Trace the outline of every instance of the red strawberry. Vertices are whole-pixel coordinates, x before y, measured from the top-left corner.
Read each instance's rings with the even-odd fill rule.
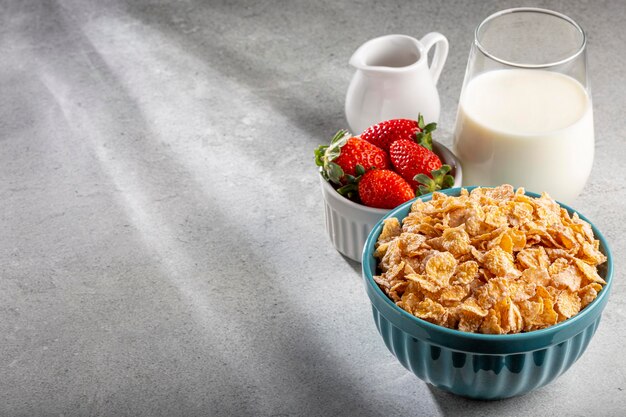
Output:
[[[382,122],[372,126],[367,129],[361,134],[361,138],[387,151],[390,145],[397,140],[404,139],[412,140],[417,142],[429,149],[432,149],[432,143],[431,132],[436,129],[436,123],[425,124],[422,116],[420,115],[417,121],[406,119],[395,119]]]
[[[344,184],[353,177],[357,175],[356,170],[357,165],[361,165],[366,171],[372,168],[387,169],[391,166],[386,152],[372,144],[357,137],[351,137],[346,130],[340,130],[333,138],[329,146],[322,145],[316,149],[315,154],[316,163],[320,168],[322,175],[326,179],[338,185]]]
[[[363,174],[358,184],[358,192],[362,203],[367,206],[381,208],[393,208],[415,197],[414,191],[408,183],[403,178],[393,171],[381,169],[373,169]]]
[[[356,174],[355,170],[357,165],[361,165],[367,170],[373,168],[385,169],[390,168],[390,164],[388,156],[386,152],[372,144],[357,137],[351,137],[341,149],[341,154],[333,161],[343,168],[345,174],[352,175]]]
[[[432,177],[431,171],[441,168],[442,164],[440,159],[435,153],[416,143],[410,140],[404,139],[393,142],[390,146],[389,153],[392,163],[396,170],[410,185],[414,189],[418,188],[418,184],[414,177],[419,174],[424,174]]]

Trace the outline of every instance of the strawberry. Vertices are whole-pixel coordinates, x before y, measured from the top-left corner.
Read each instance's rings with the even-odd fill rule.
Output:
[[[399,175],[392,171],[384,169],[374,169],[364,173],[358,183],[358,193],[362,203],[367,206],[379,208],[393,208],[415,197],[415,193],[409,184]]]
[[[436,129],[436,123],[425,124],[423,117],[419,115],[418,120],[400,119],[395,119],[381,122],[368,128],[361,134],[361,138],[373,144],[386,151],[388,151],[391,144],[397,140],[406,139],[414,141],[431,150],[432,148],[432,139],[431,132]]]
[[[386,152],[374,145],[357,137],[351,137],[346,130],[340,130],[333,137],[329,146],[323,145],[319,146],[315,151],[315,159],[316,163],[320,168],[321,175],[327,180],[337,185],[342,185],[353,181],[357,174],[356,169],[357,165],[361,165],[366,170],[373,168],[385,169],[390,168],[390,164],[388,156]]]
[[[431,171],[441,168],[442,164],[440,159],[435,153],[416,143],[407,139],[400,139],[392,143],[389,149],[389,153],[392,163],[396,170],[411,186],[414,190],[418,187],[418,183],[413,178],[419,174],[431,175]]]

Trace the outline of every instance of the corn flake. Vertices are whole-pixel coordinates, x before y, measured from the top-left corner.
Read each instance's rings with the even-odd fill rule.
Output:
[[[517,277],[521,275],[521,272],[515,267],[512,255],[498,246],[497,246],[484,254],[483,263],[486,268],[495,275],[508,277],[510,276]]]
[[[598,274],[596,268],[579,259],[575,259],[574,262],[576,266],[588,281],[603,284],[607,284]]]
[[[445,321],[447,317],[448,312],[442,305],[435,301],[431,299],[427,298],[420,302],[416,304],[416,305],[412,312],[415,316],[434,323],[439,324]]]
[[[456,269],[457,262],[453,255],[447,252],[437,252],[429,258],[425,265],[425,269],[426,275],[430,278],[446,285]]]
[[[572,317],[580,311],[581,305],[581,301],[576,292],[561,291],[556,298],[556,302],[555,306],[557,311],[559,315],[566,319]]]
[[[519,263],[522,268],[547,268],[550,264],[550,260],[544,248],[540,246],[536,247],[520,250],[516,257],[517,262]]]
[[[578,291],[580,288],[582,280],[582,275],[580,271],[576,266],[569,264],[567,259],[563,258],[558,258],[549,268],[550,275],[554,286],[562,289],[566,288],[573,292]]]
[[[383,228],[377,242],[377,245],[388,242],[394,238],[400,235],[401,231],[400,223],[397,218],[389,218],[384,220],[383,224]]]
[[[581,300],[581,308],[583,308],[595,299],[602,288],[601,284],[595,283],[591,283],[582,288],[577,292]]]
[[[470,260],[458,265],[452,282],[455,284],[468,284],[473,281],[476,277],[478,273],[479,268],[477,262]]]

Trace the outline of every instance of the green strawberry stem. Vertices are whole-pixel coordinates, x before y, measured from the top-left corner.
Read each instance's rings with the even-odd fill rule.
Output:
[[[315,151],[315,162],[319,169],[321,174],[324,179],[338,185],[342,185],[341,180],[344,176],[344,171],[339,165],[333,162],[340,154],[342,145],[343,147],[350,137],[350,135],[347,130],[342,129],[335,134],[331,140],[330,145],[320,145]]]
[[[419,113],[418,120],[418,127],[422,130],[415,135],[415,141],[420,145],[432,151],[432,132],[437,129],[437,124],[433,122],[434,123],[425,124],[423,116]]]
[[[351,175],[346,175],[345,179],[347,183],[341,187],[336,190],[341,195],[351,200],[356,202],[360,202],[358,192],[358,184],[361,179],[362,175],[366,172],[365,168],[361,165],[357,164],[355,168],[357,175],[356,177]]]
[[[454,184],[454,177],[446,174],[451,171],[451,166],[444,164],[439,169],[431,171],[432,178],[424,174],[419,174],[414,177],[414,180],[420,184],[416,192],[417,196],[430,193],[444,189],[451,188]]]

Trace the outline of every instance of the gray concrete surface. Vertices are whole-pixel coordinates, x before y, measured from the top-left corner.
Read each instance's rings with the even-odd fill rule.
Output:
[[[585,356],[557,382],[526,396],[499,402],[470,401],[437,391],[404,370],[386,349],[375,330],[357,266],[334,251],[325,235],[319,186],[312,160],[312,149],[344,125],[343,98],[352,73],[347,58],[365,40],[390,32],[420,36],[435,29],[450,37],[450,56],[440,80],[442,115],[438,139],[449,144],[473,27],[492,11],[520,4],[514,1],[458,2],[339,2],[99,1],[15,1],[0,1],[0,415],[13,416],[323,415],[516,416],[521,415],[626,416],[626,289],[623,272],[626,247],[626,155],[624,106],[626,62],[626,5],[622,2],[524,2],[563,11],[579,21],[589,34],[589,59],[596,119],[597,155],[591,179],[575,205],[604,231],[616,256],[615,287],[601,325]]]

